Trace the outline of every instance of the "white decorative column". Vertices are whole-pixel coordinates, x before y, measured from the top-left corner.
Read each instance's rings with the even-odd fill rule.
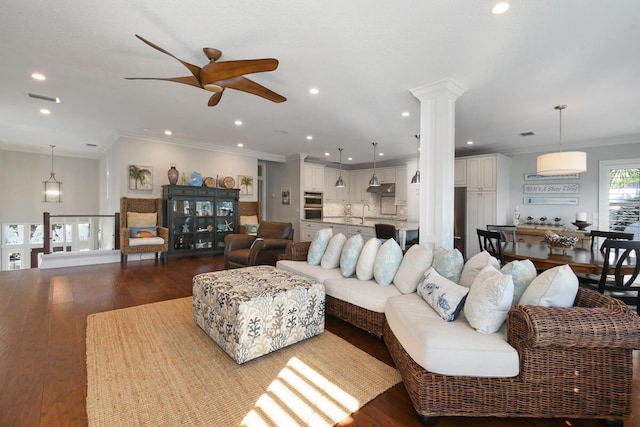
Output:
[[[409,90],[421,102],[420,117],[420,163],[421,181],[419,185],[419,206],[420,240],[421,244],[433,244],[435,248],[441,246],[447,249],[453,248],[454,182],[455,150],[455,102],[466,90],[450,79],[440,81]]]

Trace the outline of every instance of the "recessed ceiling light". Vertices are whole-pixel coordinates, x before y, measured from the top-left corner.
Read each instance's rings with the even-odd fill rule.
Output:
[[[168,130],[165,130],[164,134],[169,136],[172,135],[172,131]]]
[[[410,113],[406,111],[404,112],[402,112],[402,117],[409,117],[410,115]]]
[[[324,155],[326,156],[330,156],[330,153],[329,152],[325,152]]]
[[[307,135],[306,138],[308,140],[312,140],[313,138],[313,136],[309,135]]]
[[[474,141],[470,140],[468,142],[467,140],[467,145],[473,145],[474,143]]]
[[[238,143],[237,146],[241,148],[244,146],[243,143]]]
[[[35,80],[42,81],[46,80],[46,76],[44,74],[35,72],[37,73],[34,73],[30,76]]]
[[[311,88],[309,91],[310,94],[315,95],[319,93],[319,90],[316,88]]]
[[[348,157],[348,160],[351,161],[354,159],[352,157]]]
[[[384,156],[384,154],[385,153],[381,152],[377,154],[380,156]]]
[[[510,4],[506,2],[500,2],[496,4],[491,8],[491,13],[495,15],[499,15],[504,13],[508,11],[510,8]]]
[[[240,126],[244,123],[240,120],[237,120],[233,123],[237,126]]]
[[[50,110],[46,109],[42,108],[44,109],[40,109],[40,113],[44,115],[48,115],[50,114]]]

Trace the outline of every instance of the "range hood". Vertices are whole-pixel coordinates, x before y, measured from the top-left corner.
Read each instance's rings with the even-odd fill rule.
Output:
[[[383,183],[385,184],[381,184],[378,186],[369,186],[366,191],[371,193],[386,194],[394,194],[395,192],[395,184],[393,183]]]

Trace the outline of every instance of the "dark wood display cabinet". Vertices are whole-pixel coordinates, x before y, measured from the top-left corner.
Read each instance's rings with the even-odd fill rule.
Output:
[[[239,189],[228,189],[173,185],[163,185],[163,195],[164,207],[163,216],[164,224],[169,230],[169,254],[222,254],[224,250],[224,239],[227,234],[238,232],[238,211]]]

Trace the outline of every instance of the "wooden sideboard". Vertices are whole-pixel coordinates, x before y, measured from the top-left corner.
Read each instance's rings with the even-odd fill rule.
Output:
[[[546,231],[549,230],[560,235],[566,229],[562,227],[524,225],[516,227],[516,238],[518,242],[533,243],[544,243],[544,236]],[[571,235],[576,234],[579,238],[576,248],[582,248],[589,249],[591,244],[591,237],[589,231],[577,231],[571,230]]]

